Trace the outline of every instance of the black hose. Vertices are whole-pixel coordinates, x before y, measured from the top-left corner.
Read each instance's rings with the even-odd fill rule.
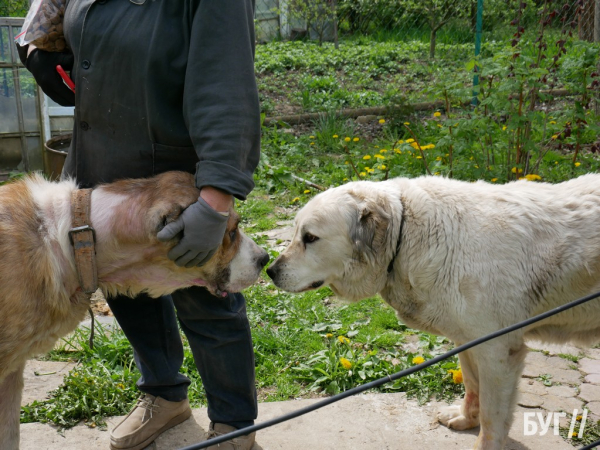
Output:
[[[230,440],[298,417],[336,402],[348,397],[382,385],[395,380],[412,374],[478,345],[498,337],[527,326],[599,297],[600,291],[548,311],[531,318],[476,339],[420,364],[380,379],[361,385],[298,410],[255,425],[240,429],[233,432],[182,448],[179,450],[198,450]],[[591,449],[599,445],[600,441],[583,448],[581,450]]]

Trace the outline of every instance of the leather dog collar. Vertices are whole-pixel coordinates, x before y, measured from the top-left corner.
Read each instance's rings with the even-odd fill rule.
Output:
[[[95,232],[91,225],[91,197],[92,189],[80,189],[72,191],[71,202],[71,211],[72,227],[69,232],[69,237],[74,250],[75,262],[80,286],[82,291],[87,294],[92,294],[97,290],[98,286],[95,245]]]

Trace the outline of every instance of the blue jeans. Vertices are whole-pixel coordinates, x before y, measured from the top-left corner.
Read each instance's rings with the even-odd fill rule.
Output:
[[[202,287],[194,287],[174,292],[171,296],[153,299],[144,294],[133,299],[122,296],[106,299],[117,320],[133,347],[136,364],[142,375],[136,385],[143,392],[172,401],[180,401],[186,398],[190,380],[179,372],[183,359],[183,347],[177,324],[176,315],[189,342],[195,362],[203,382],[208,402],[208,415],[211,421],[230,425],[239,428],[252,425],[257,415],[257,399],[255,383],[254,356],[249,324],[246,312],[245,300],[242,294],[230,294],[225,298],[215,297]]]

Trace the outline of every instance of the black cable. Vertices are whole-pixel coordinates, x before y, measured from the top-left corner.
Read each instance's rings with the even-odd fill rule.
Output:
[[[600,440],[593,443],[579,449],[580,450],[590,450],[599,446],[600,446]]]
[[[417,372],[475,346],[537,322],[594,299],[600,296],[600,291],[561,306],[526,320],[466,343],[434,358],[412,367],[396,373],[348,390],[301,409],[258,424],[237,430],[233,432],[182,448],[179,450],[199,450],[278,424],[308,413],[348,397],[382,385]],[[599,442],[586,447],[580,450],[590,449],[600,444]]]

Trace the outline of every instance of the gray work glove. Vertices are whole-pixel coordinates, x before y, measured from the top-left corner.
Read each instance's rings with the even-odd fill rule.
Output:
[[[179,243],[169,251],[168,257],[179,266],[191,267],[204,265],[215,253],[223,239],[228,219],[228,214],[223,214],[216,211],[200,197],[197,202],[185,209],[177,220],[166,225],[157,235],[159,241],[166,242],[172,239],[183,230],[183,235]]]

